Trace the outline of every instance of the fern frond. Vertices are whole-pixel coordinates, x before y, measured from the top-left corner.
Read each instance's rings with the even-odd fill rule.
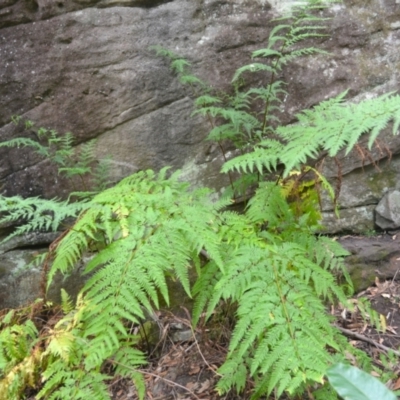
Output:
[[[253,52],[252,54],[252,58],[256,58],[261,57],[265,58],[268,57],[282,57],[282,53],[276,50],[269,48],[263,48],[265,49],[260,49]]]
[[[89,207],[79,218],[75,225],[62,240],[55,251],[53,265],[49,275],[49,281],[57,271],[68,272],[88,246],[89,242],[103,236],[108,245],[103,249],[88,263],[86,271],[94,273],[83,289],[86,305],[81,322],[85,326],[84,337],[87,342],[87,353],[84,361],[86,369],[93,369],[118,351],[128,336],[127,329],[122,321],[130,321],[137,323],[144,317],[143,310],[151,312],[153,307],[158,307],[158,292],[162,295],[167,303],[169,299],[166,281],[166,274],[171,272],[177,276],[189,295],[190,291],[188,272],[190,260],[196,259],[203,248],[212,258],[222,272],[224,266],[219,247],[217,208],[223,204],[211,204],[208,190],[187,191],[187,184],[179,182],[177,174],[165,179],[166,169],[157,175],[151,171],[141,172],[125,179],[115,186],[97,195],[88,203]]]
[[[243,73],[248,72],[253,72],[251,73],[263,71],[270,73],[276,73],[277,69],[272,66],[266,64],[258,63],[254,62],[256,63],[249,64],[244,66],[237,69],[232,79],[232,82],[236,82],[241,76]]]
[[[191,65],[187,60],[180,58],[173,60],[170,65],[171,69],[177,73],[183,73],[187,67],[190,67]]]
[[[16,138],[8,141],[0,142],[0,147],[30,147],[34,148],[39,155],[45,156],[49,156],[49,150],[38,142],[28,138]]]
[[[200,96],[196,99],[194,103],[196,107],[202,107],[211,106],[216,104],[221,103],[221,99],[220,99],[216,97],[205,94],[205,95]]]
[[[0,224],[14,222],[18,222],[21,224],[15,228],[13,232],[4,239],[3,242],[9,240],[13,237],[34,231],[57,231],[64,220],[70,217],[75,217],[86,207],[85,203],[69,203],[64,201],[52,200],[48,200],[37,198],[30,198],[24,199],[20,196],[6,197],[0,196],[0,212],[4,215],[0,220]]]
[[[77,166],[82,168],[89,167],[92,162],[95,161],[95,150],[96,142],[95,140],[91,140],[81,145]]]
[[[197,84],[201,86],[204,86],[204,82],[196,76],[187,74],[188,75],[184,75],[179,78],[180,83],[184,85],[192,85]]]
[[[192,316],[194,325],[197,324],[203,311],[205,310],[207,305],[210,301],[214,292],[214,286],[222,276],[222,272],[216,263],[211,261],[204,265],[199,276],[194,285],[192,291],[193,296],[195,300],[192,312]],[[213,309],[213,306],[209,307]]]
[[[109,377],[95,370],[91,370],[90,373],[81,368],[68,368],[62,359],[55,359],[43,373],[44,386],[37,395],[37,399],[44,399],[59,400],[67,398],[84,400],[89,399],[109,400],[108,390],[104,382]]]
[[[234,296],[239,300],[238,319],[230,344],[230,351],[227,362],[249,360],[250,373],[259,381],[258,386],[265,388],[262,394],[269,394],[276,386],[279,392],[278,396],[291,385],[291,390],[295,390],[294,381],[298,386],[308,380],[315,381],[321,380],[330,359],[325,346],[339,348],[335,338],[336,333],[331,326],[323,306],[309,285],[297,271],[304,271],[310,267],[310,262],[307,258],[301,257],[302,249],[286,243],[285,248],[243,249],[234,262],[226,267],[228,274],[222,278],[216,286],[216,291],[220,292],[222,298]],[[224,388],[231,376],[223,376],[217,387]],[[319,282],[326,277],[317,268]],[[305,314],[313,309],[308,318],[303,319]],[[275,286],[277,290],[270,290]],[[316,324],[314,318],[319,319]]]
[[[221,169],[222,172],[226,172],[235,170],[239,172],[251,172],[257,171],[262,174],[266,171],[272,171],[276,169],[280,160],[280,156],[286,147],[278,141],[270,140],[260,144],[265,144],[265,147],[255,147],[254,151],[237,157],[226,162]]]
[[[330,157],[334,157],[341,149],[346,148],[346,154],[350,151],[363,134],[370,133],[368,146],[371,146],[379,133],[392,121],[397,122],[400,117],[400,95],[385,96],[364,101],[357,104],[343,105],[344,92],[336,98],[323,102],[312,110],[308,110],[297,115],[298,123],[293,125],[279,126],[276,132],[284,141],[283,143],[271,140],[264,140],[250,153],[229,161],[223,166],[222,171],[236,170],[240,171],[269,170],[274,169],[279,164],[283,164],[285,168],[284,176],[288,175],[291,170],[305,164],[308,158],[317,158],[321,151],[327,151]]]
[[[292,224],[295,222],[287,200],[282,195],[281,188],[272,182],[265,182],[260,185],[252,199],[249,202],[246,214],[252,223],[257,224],[268,222],[268,228],[273,230],[281,225],[283,221],[288,225]]]
[[[154,45],[149,47],[150,50],[155,51],[158,56],[162,56],[170,59],[173,60],[180,57],[173,52],[159,45]]]

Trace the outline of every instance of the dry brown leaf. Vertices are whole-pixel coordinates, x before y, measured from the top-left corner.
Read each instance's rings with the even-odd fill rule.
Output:
[[[181,363],[181,360],[177,359],[173,360],[172,360],[166,364],[164,364],[165,366],[170,367],[175,366]]]
[[[396,390],[400,389],[400,378],[398,378],[395,383],[393,387],[392,386],[392,390]]]
[[[397,334],[397,330],[396,332],[395,327],[389,326],[387,326],[386,329],[388,331],[391,333],[395,334],[396,336]]]
[[[193,390],[198,387],[198,384],[199,383],[190,381],[184,386],[191,391],[195,391]]]
[[[195,392],[198,393],[202,393],[208,389],[209,389],[211,385],[211,381],[209,380],[205,380],[207,381],[202,382],[200,388]]]
[[[200,366],[198,365],[192,365],[188,373],[189,375],[193,375],[198,373],[200,370]]]
[[[349,361],[354,365],[356,365],[357,360],[355,356],[351,353],[347,351],[345,351],[345,358]]]

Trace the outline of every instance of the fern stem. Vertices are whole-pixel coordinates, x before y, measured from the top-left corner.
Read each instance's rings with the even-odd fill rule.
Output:
[[[228,171],[228,175],[233,195],[233,200],[235,201],[236,199],[234,187],[233,180],[231,173],[231,171]],[[221,140],[218,140],[217,143],[221,152],[225,163],[227,162],[227,160],[223,146]],[[207,118],[211,126],[211,128],[212,130],[215,126],[209,113],[207,111]]]
[[[40,295],[43,300],[43,302],[46,302],[47,293],[48,279],[49,264],[51,259],[55,253],[56,250],[61,241],[65,238],[65,236],[69,233],[70,229],[66,229],[63,233],[54,240],[49,246],[49,250],[43,264],[40,283]]]
[[[273,66],[273,70],[268,87],[268,94],[267,99],[265,105],[263,119],[262,131],[262,135],[266,134],[265,133],[265,130],[267,123],[268,118],[269,110],[271,95],[272,86],[276,78],[276,69],[278,66],[279,62],[282,57],[283,51],[285,50],[287,42],[287,38],[284,43],[283,43],[279,52],[282,55],[279,57],[277,57]]]
[[[270,82],[268,86],[269,87],[269,91],[267,99],[265,104],[263,117],[262,134],[264,136],[267,123],[269,107],[270,103],[271,91],[272,84],[274,83],[275,76],[276,76],[275,72],[274,72],[271,77]]]
[[[87,186],[82,174],[79,174],[80,179],[81,179],[84,191],[86,191],[87,193],[88,189]]]
[[[286,305],[286,299],[282,292],[281,285],[280,287],[279,275],[275,265],[273,264],[272,263],[273,273],[274,273],[275,281],[279,296],[281,300],[282,309],[283,309],[289,332],[291,339],[292,337],[293,346],[295,350],[297,359],[301,359],[299,352],[299,350],[296,342],[295,333],[292,326],[291,321]],[[303,373],[305,376],[305,372],[303,367],[301,367]]]

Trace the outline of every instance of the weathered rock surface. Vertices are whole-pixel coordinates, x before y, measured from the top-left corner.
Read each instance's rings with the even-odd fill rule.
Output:
[[[352,154],[351,158],[347,159],[343,157],[339,159],[343,167],[348,169],[343,174],[340,184],[341,188],[338,203],[340,210],[338,218],[332,209],[333,207],[332,200],[327,197],[324,198],[323,207],[323,222],[326,231],[333,233],[346,231],[351,232],[364,233],[376,228],[389,229],[379,225],[375,218],[375,208],[385,194],[391,189],[400,189],[400,156],[393,156],[390,161],[382,155],[380,161],[378,151],[376,149],[372,150],[377,161],[374,166],[368,159],[363,161],[368,165],[363,166],[361,161],[356,154]],[[324,170],[335,188],[338,180],[336,166],[332,163],[327,163],[329,164]],[[391,133],[382,136],[387,143],[391,143],[393,150],[400,137],[400,136],[392,136]]]
[[[170,71],[166,62],[147,49],[152,45],[159,44],[177,52],[190,59],[197,73],[219,87],[226,87],[235,68],[248,59],[249,52],[263,43],[269,34],[266,26],[273,15],[267,3],[233,1],[229,3],[178,0],[162,4],[152,1],[147,9],[130,2],[124,8],[117,3],[107,2],[94,1],[65,2],[62,13],[55,2],[39,3],[36,11],[24,10],[24,22],[14,26],[4,22],[0,37],[0,86],[2,91],[0,113],[0,139],[4,140],[16,135],[16,129],[8,122],[12,114],[19,114],[36,122],[40,126],[52,127],[62,132],[72,131],[81,143],[97,136],[99,157],[105,154],[113,156],[115,180],[140,169],[155,168],[170,165],[176,168],[196,164],[199,168],[192,168],[190,180],[200,182],[203,176],[213,176],[213,186],[226,186],[227,179],[216,174],[220,166],[218,151],[203,141],[209,128],[204,120],[189,117],[192,111],[190,92],[182,88]],[[44,195],[49,197],[66,194],[70,188],[52,172],[49,165],[27,151],[2,150],[0,156],[0,179],[3,183],[3,194]],[[28,5],[24,0],[3,9],[19,15],[16,8]]]
[[[33,301],[41,296],[41,283],[43,278],[41,268],[32,267],[31,263],[35,256],[47,249],[16,249],[0,254],[0,309],[19,307]],[[81,270],[84,264],[80,264],[70,276],[66,280],[59,274],[54,280],[47,294],[47,299],[58,303],[62,300],[60,291],[63,287],[72,297],[76,296],[83,285]]]
[[[331,233],[342,232],[359,232],[366,233],[371,232],[374,228],[374,213],[375,205],[366,205],[364,206],[354,207],[347,209],[341,209],[339,212],[339,217],[334,211],[322,212],[322,231]]]
[[[249,60],[250,51],[265,45],[269,32],[269,24],[277,9],[293,2],[270,2],[265,1],[177,0],[170,1],[154,0],[3,0],[0,4],[0,107],[0,141],[21,133],[9,122],[11,115],[18,114],[35,121],[37,125],[55,128],[61,132],[72,131],[77,137],[77,144],[98,137],[98,157],[108,154],[113,157],[112,172],[115,180],[141,169],[162,167],[168,165],[185,170],[185,177],[195,183],[205,183],[218,189],[228,185],[227,177],[218,174],[222,160],[217,148],[203,142],[208,130],[207,122],[199,118],[191,118],[191,93],[180,86],[165,62],[148,50],[149,45],[160,44],[186,57],[192,62],[194,72],[218,88],[226,89],[235,69]],[[349,95],[358,99],[398,89],[400,55],[397,50],[400,38],[400,5],[394,0],[383,1],[373,0],[366,5],[355,1],[345,1],[344,5],[336,5],[330,11],[329,36],[315,43],[332,53],[328,56],[299,59],[286,69],[282,77],[289,83],[289,95],[284,105],[283,120],[292,121],[294,113],[349,88]],[[3,194],[65,196],[70,189],[67,182],[56,175],[50,165],[27,150],[0,149],[0,180]],[[347,161],[341,160],[344,187],[351,171],[371,164],[367,157],[361,162],[353,157]],[[399,150],[400,140],[390,138],[387,147],[393,155]],[[343,208],[364,206],[365,200],[349,204],[343,196],[340,203]],[[384,193],[379,187],[373,195],[372,204],[376,204]],[[377,158],[387,158],[387,153],[381,151]]]
[[[387,193],[383,197],[378,204],[375,210],[376,214],[376,223],[380,228],[385,230],[390,229],[396,229],[400,227],[400,190],[392,190]]]
[[[385,234],[373,237],[363,237],[347,236],[339,239],[339,242],[352,254],[346,258],[345,261],[354,284],[356,292],[363,290],[374,284],[376,277],[381,281],[399,278],[400,262],[400,234],[392,235]]]

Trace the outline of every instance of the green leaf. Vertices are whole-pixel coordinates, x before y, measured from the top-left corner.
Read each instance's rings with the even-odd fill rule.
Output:
[[[385,385],[375,378],[363,371],[357,368],[339,363],[330,368],[326,373],[330,383],[338,393],[345,400],[396,400],[397,398],[394,393],[389,390]]]

